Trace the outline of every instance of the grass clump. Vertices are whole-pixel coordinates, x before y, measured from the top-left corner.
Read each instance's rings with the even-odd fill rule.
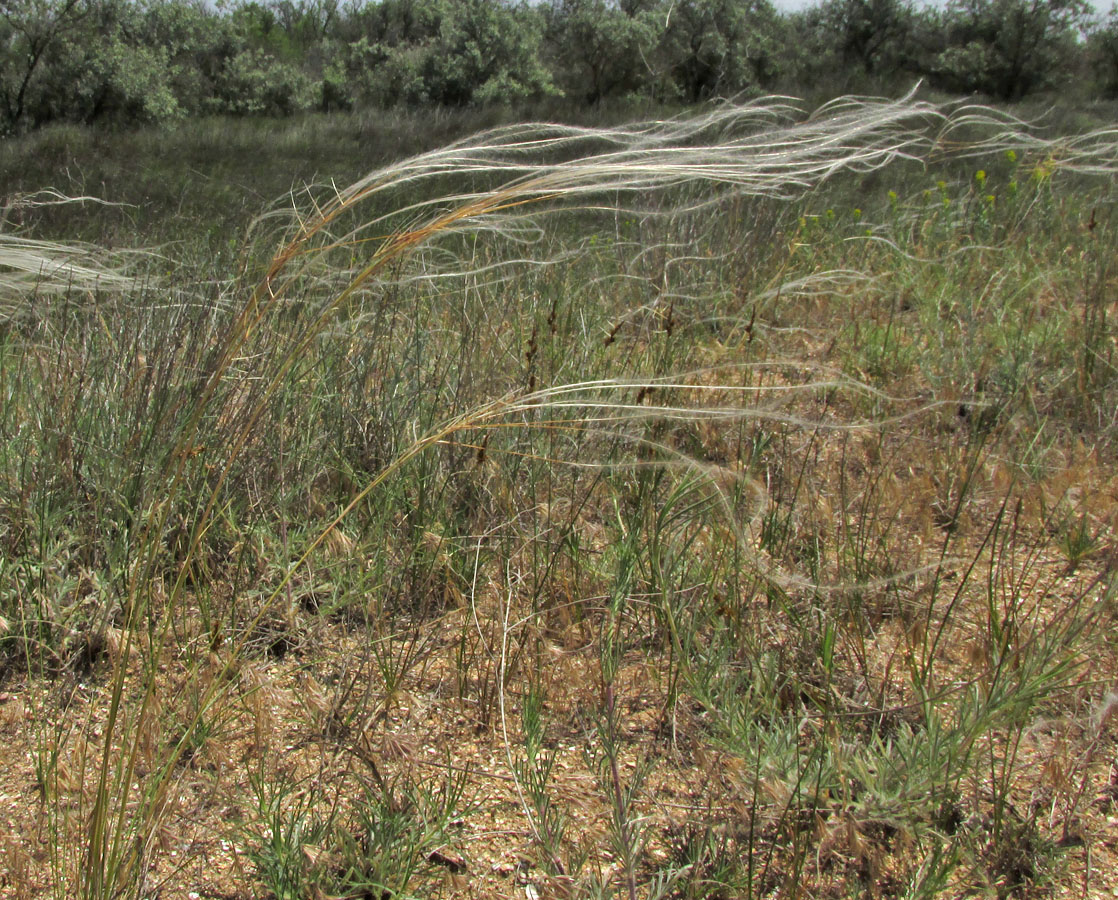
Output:
[[[0,344],[3,662],[9,722],[35,713],[10,781],[29,796],[26,835],[5,844],[6,883],[25,896],[143,896],[207,891],[280,897],[449,895],[688,896],[1019,894],[1081,876],[1109,807],[1105,768],[1113,655],[1097,625],[1113,618],[1114,277],[1112,132],[1048,139],[994,109],[937,107],[908,98],[895,102],[848,99],[803,116],[785,99],[724,106],[674,120],[605,128],[510,124],[383,166],[346,187],[309,185],[256,220],[229,255],[206,256],[213,236],[199,229],[175,266],[173,246],[114,268],[71,264],[66,292],[34,294],[17,282]]]

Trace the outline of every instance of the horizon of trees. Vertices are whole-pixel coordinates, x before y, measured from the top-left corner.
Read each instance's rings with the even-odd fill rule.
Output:
[[[1040,91],[1061,89],[1083,97],[1118,98],[1118,9],[1098,17],[1084,0],[951,0],[946,7],[918,6],[908,0],[824,0],[799,12],[780,13],[769,0],[426,0],[223,0],[214,6],[195,0],[0,0],[0,134],[16,134],[53,122],[120,125],[163,124],[203,115],[282,116],[301,111],[436,105],[506,104],[555,98],[590,104],[631,97],[676,104],[775,90],[832,93],[896,90],[921,78],[944,92],[982,94],[999,101],[1016,101]]]

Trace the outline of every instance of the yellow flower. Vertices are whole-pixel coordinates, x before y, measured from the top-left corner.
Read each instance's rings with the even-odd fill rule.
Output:
[[[1041,182],[1048,180],[1055,170],[1055,161],[1049,157],[1042,162],[1037,164],[1032,173],[1032,177],[1034,181]]]

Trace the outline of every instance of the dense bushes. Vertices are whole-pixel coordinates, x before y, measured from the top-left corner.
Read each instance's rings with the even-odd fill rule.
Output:
[[[685,102],[777,88],[799,91],[900,88],[921,76],[943,90],[981,93],[1010,100],[1074,80],[1102,97],[1118,95],[1118,16],[1092,23],[1084,0],[956,0],[944,9],[915,8],[906,0],[829,0],[796,15],[780,15],[768,0],[556,0],[535,4],[505,0],[367,0],[342,7],[338,0],[270,0],[212,5],[194,0],[13,0],[0,7],[0,130],[11,134],[53,121],[155,124],[198,114],[285,115],[304,109],[505,103],[562,95],[582,103],[629,96]]]
[[[1118,98],[1118,6],[1111,11],[1109,19],[1104,27],[1097,28],[1091,36],[1088,47],[1095,78],[1100,90],[1109,98]]]
[[[1087,20],[1088,7],[1084,0],[956,0],[944,20],[944,48],[935,60],[933,72],[947,88],[960,91],[978,91],[1006,100],[1018,99],[1038,88],[1053,86],[1073,73],[1080,48],[1078,37]]]

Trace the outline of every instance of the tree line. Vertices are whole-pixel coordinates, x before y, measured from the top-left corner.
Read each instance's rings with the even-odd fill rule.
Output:
[[[0,0],[0,133],[13,134],[54,122],[156,124],[203,115],[277,116],[312,110],[431,105],[507,104],[555,97],[592,105],[615,98],[687,103],[750,92],[833,93],[892,90],[921,78],[940,89],[1014,101],[1041,90],[1073,89],[1081,96],[1118,98],[1118,11],[1094,17],[1084,0],[953,0],[945,7],[917,7],[907,0],[826,0],[800,13],[780,14],[768,0],[550,0],[540,3],[480,0],[220,0],[215,6],[196,0]]]

